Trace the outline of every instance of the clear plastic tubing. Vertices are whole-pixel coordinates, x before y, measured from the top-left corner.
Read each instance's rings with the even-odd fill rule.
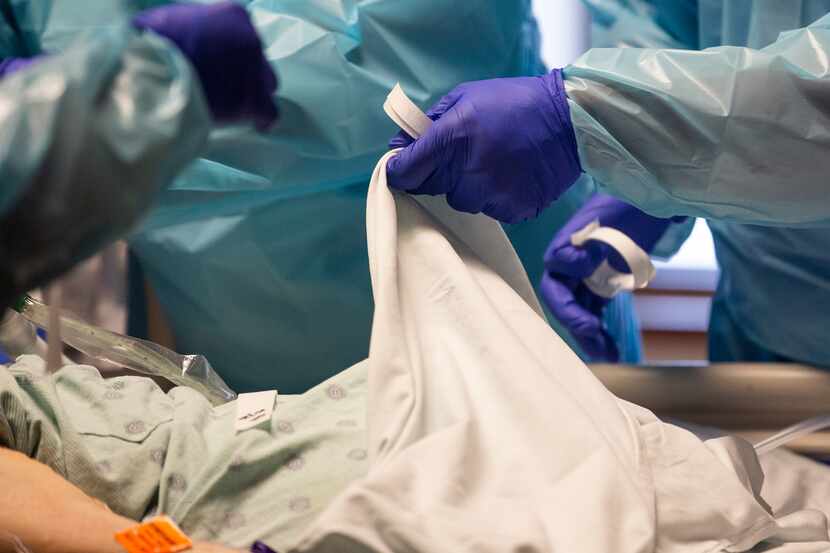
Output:
[[[201,355],[181,355],[152,342],[115,333],[86,323],[63,312],[60,317],[62,338],[65,343],[90,357],[105,361],[145,374],[162,377],[177,385],[190,387],[206,396],[213,405],[223,404],[236,398],[236,394],[213,369],[205,357]],[[14,309],[35,325],[49,330],[49,307],[41,302],[25,295]]]
[[[0,316],[0,347],[12,358],[26,354],[35,354],[45,358],[47,354],[46,344],[37,337],[35,325],[16,312],[10,309]]]
[[[822,415],[805,420],[786,428],[754,445],[756,453],[760,456],[798,438],[824,429],[830,427],[830,415]]]

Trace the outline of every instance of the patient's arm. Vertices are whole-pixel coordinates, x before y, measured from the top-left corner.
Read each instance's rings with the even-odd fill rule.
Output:
[[[132,520],[113,514],[101,504],[87,496],[48,467],[17,452],[0,447],[0,529],[17,537],[34,553],[106,553],[123,553],[122,548],[112,539],[115,532],[135,524]],[[11,544],[1,542],[0,551],[6,553]]]
[[[101,503],[91,498],[46,466],[17,452],[0,447],[0,530],[18,537],[32,553],[125,553],[113,537],[115,532],[134,525],[134,521],[111,512]],[[194,553],[222,553],[232,551],[219,546],[208,544],[199,544],[193,549]],[[14,553],[13,545],[0,535],[0,553]]]

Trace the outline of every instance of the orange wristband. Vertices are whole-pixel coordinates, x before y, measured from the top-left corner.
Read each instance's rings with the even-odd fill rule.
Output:
[[[116,533],[114,537],[117,542],[123,546],[128,553],[175,553],[187,550],[192,548],[192,542],[182,530],[177,526],[173,520],[166,516],[158,516],[127,529]]]

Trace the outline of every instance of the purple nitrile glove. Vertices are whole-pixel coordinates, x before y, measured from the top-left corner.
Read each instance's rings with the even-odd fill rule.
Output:
[[[264,543],[260,541],[256,541],[250,548],[251,553],[278,553],[272,549]]]
[[[387,163],[387,176],[390,187],[416,194],[446,194],[449,205],[460,211],[473,213],[482,212],[503,222],[512,223],[535,217],[574,183],[581,173],[575,137],[560,69],[542,76],[495,79],[462,84],[441,99],[427,114],[434,122],[424,135],[415,141],[402,131],[389,142],[390,148],[405,148]]]
[[[27,58],[15,57],[6,58],[0,61],[0,79],[1,79],[11,74],[21,70],[41,60],[44,56],[41,55]]]
[[[681,222],[685,217],[666,219],[653,217],[618,199],[604,194],[596,194],[584,204],[556,234],[545,252],[544,261],[546,270],[541,282],[541,296],[554,316],[566,327],[586,354],[595,360],[617,361],[619,357],[616,345],[602,325],[602,311],[609,300],[594,293],[583,283],[583,279],[588,277],[607,259],[612,268],[622,272],[631,272],[619,254],[606,244],[596,241],[589,241],[581,246],[572,245],[570,236],[594,221],[599,221],[600,226],[615,228],[625,234],[647,253],[651,253],[672,222]]]
[[[273,97],[278,85],[277,77],[264,56],[261,42],[246,10],[235,2],[226,1],[213,4],[175,4],[151,9],[137,14],[132,21],[138,29],[148,29],[171,40],[191,62],[197,73],[213,117],[217,123],[230,123],[246,120],[252,120],[258,129],[266,129],[276,121],[278,113]]]

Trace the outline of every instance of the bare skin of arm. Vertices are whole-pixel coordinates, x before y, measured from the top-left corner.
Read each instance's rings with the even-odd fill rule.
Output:
[[[14,451],[0,447],[0,531],[16,536],[33,553],[124,553],[124,549],[112,538],[115,532],[133,526],[136,522],[111,512],[104,504],[88,496],[45,465]],[[235,550],[212,544],[198,543],[193,548],[193,553],[229,553]],[[0,534],[0,553],[15,553],[14,545]]]

